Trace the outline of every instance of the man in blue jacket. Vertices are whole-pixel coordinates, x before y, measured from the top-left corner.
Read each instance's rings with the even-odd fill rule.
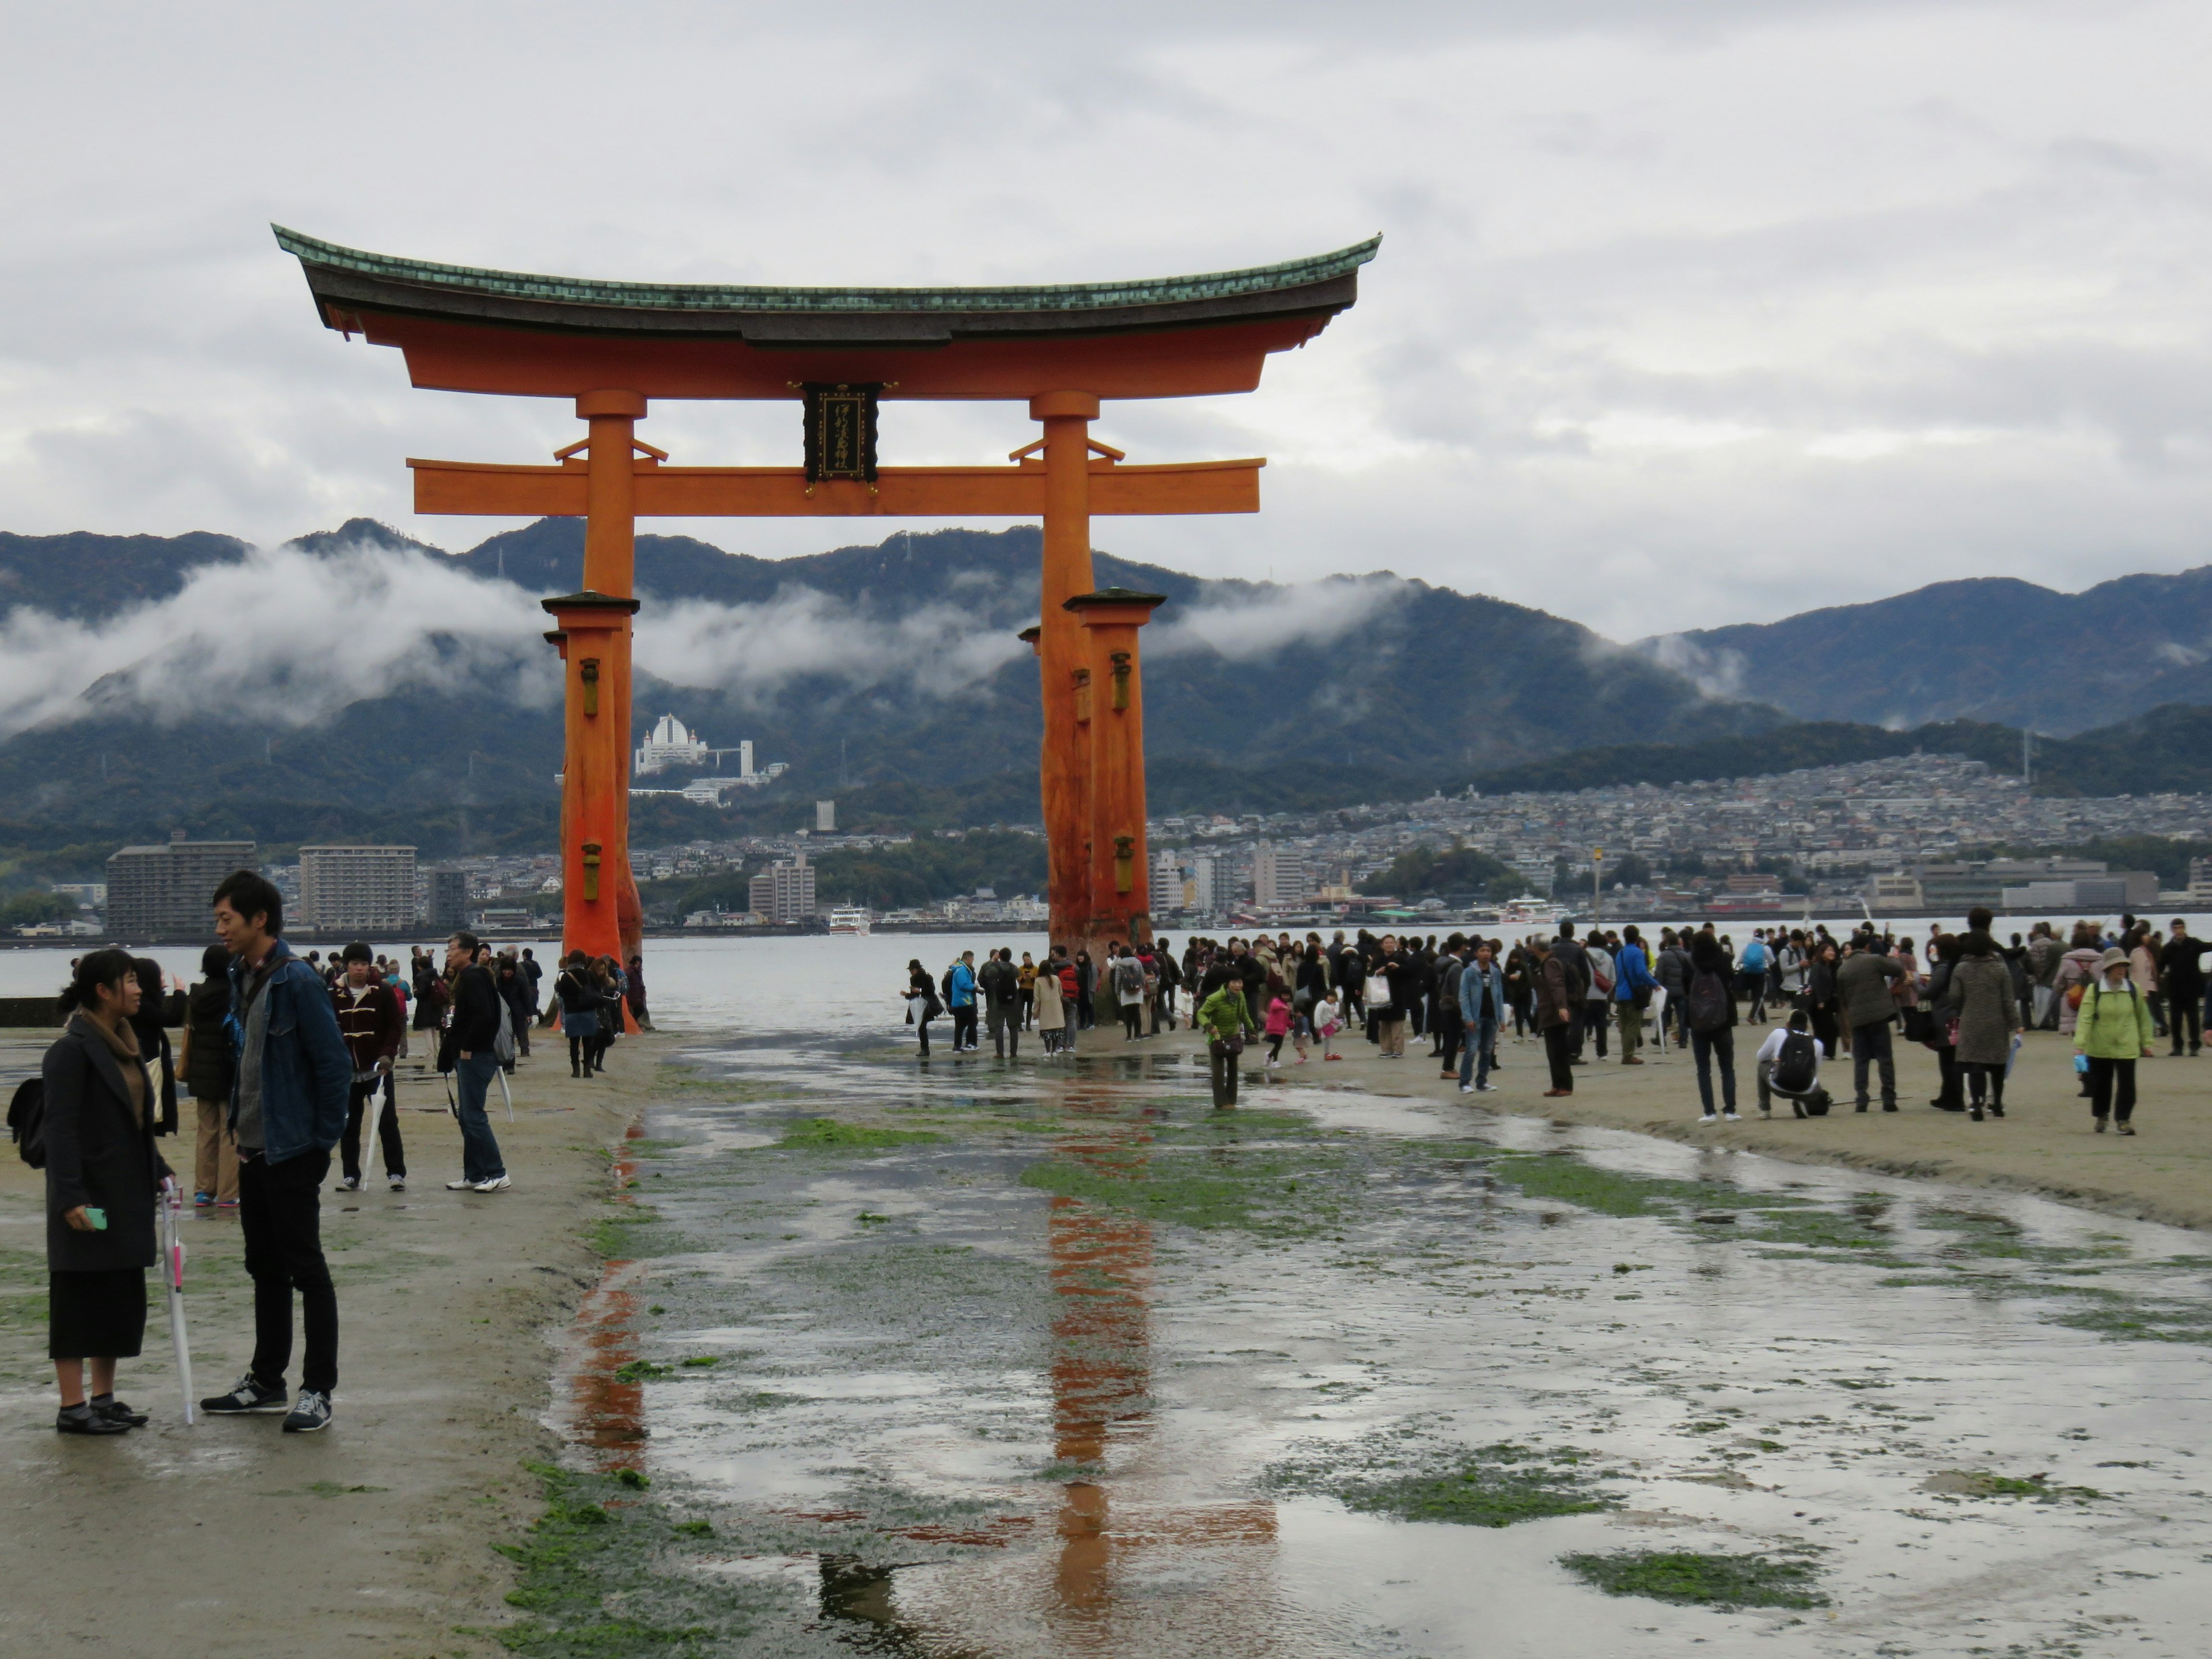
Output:
[[[1496,1086],[1487,1080],[1496,1063],[1496,1050],[1500,1023],[1508,1007],[1503,971],[1494,960],[1492,944],[1478,937],[1468,964],[1461,972],[1457,997],[1465,1045],[1461,1055],[1458,1075],[1461,1092],[1496,1092]]]
[[[963,951],[948,972],[946,1002],[952,1013],[954,1052],[973,1052],[977,1047],[976,981],[972,951]]]
[[[282,1425],[287,1432],[316,1431],[328,1426],[337,1375],[338,1321],[334,1288],[319,1241],[319,1192],[347,1117],[352,1066],[325,985],[313,969],[294,955],[282,939],[282,898],[273,884],[252,871],[240,870],[224,880],[213,897],[216,933],[231,955],[233,1041],[238,1048],[228,1119],[240,1155],[240,1214],[246,1269],[254,1284],[256,1341],[252,1361],[232,1391],[202,1401],[202,1409],[218,1415],[286,1412],[285,1373],[292,1356],[292,1293],[301,1297],[305,1339],[301,1392]]]
[[[1642,1030],[1644,1010],[1658,982],[1650,971],[1639,930],[1632,924],[1624,930],[1623,944],[1615,955],[1615,982],[1613,994],[1620,1025],[1622,1066],[1638,1066],[1645,1063],[1637,1052],[1642,1045]]]

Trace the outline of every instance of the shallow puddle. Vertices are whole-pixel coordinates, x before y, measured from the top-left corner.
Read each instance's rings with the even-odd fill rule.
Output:
[[[525,1553],[525,1651],[1001,1656],[1592,1655],[1759,1652],[2196,1655],[2212,1587],[2212,1503],[2197,1483],[2212,1415],[2212,1282],[2198,1236],[2019,1200],[1327,1089],[1251,1088],[1240,1112],[1216,1114],[1188,1056],[1154,1054],[1018,1072],[828,1047],[695,1050],[627,1148],[605,1233],[617,1261],[584,1311],[559,1420],[577,1449],[542,1539]]]

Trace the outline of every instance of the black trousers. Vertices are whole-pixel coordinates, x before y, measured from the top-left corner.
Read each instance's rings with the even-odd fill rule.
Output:
[[[1020,1006],[1014,1004],[989,1006],[986,1012],[988,1028],[994,1039],[994,1051],[999,1057],[1018,1056],[1019,1037],[1023,1028]]]
[[[1574,1084],[1571,1064],[1572,1051],[1572,1026],[1570,1023],[1547,1027],[1542,1033],[1553,1089],[1571,1091]]]
[[[1601,1060],[1607,1057],[1608,1018],[1609,1003],[1606,1001],[1585,1000],[1582,1006],[1581,1019],[1594,1042],[1595,1054]]]
[[[337,1382],[338,1315],[334,1289],[319,1241],[319,1190],[331,1163],[328,1152],[314,1150],[273,1165],[259,1155],[241,1156],[240,1171],[240,1218],[245,1249],[245,1266],[254,1285],[256,1343],[250,1372],[264,1387],[281,1387],[291,1358],[293,1295],[296,1291],[301,1302],[304,1342],[301,1388],[328,1393]]]
[[[1455,1006],[1439,1009],[1437,1019],[1437,1030],[1440,1043],[1441,1071],[1451,1071],[1455,1068],[1464,1032],[1463,1018]]]
[[[586,1071],[596,1064],[596,1035],[587,1036],[572,1032],[568,1035],[569,1052],[573,1075]]]
[[[2172,996],[2169,1024],[2172,1040],[2172,1054],[2183,1054],[2185,1034],[2187,1052],[2196,1054],[2202,1047],[2202,1007],[2198,995],[2177,994]]]
[[[1209,1043],[1210,1073],[1214,1106],[1232,1106],[1237,1103],[1242,1054],[1231,1050],[1225,1043],[1216,1038]]]
[[[1869,1104],[1869,1066],[1878,1066],[1882,1102],[1886,1106],[1896,1103],[1897,1092],[1891,1022],[1883,1021],[1852,1028],[1855,1098],[1857,1104]]]
[[[340,1143],[342,1174],[349,1180],[358,1180],[362,1175],[361,1143],[368,1103],[380,1092],[386,1092],[385,1078],[351,1085],[347,1121]],[[378,1123],[378,1135],[387,1177],[404,1177],[407,1171],[396,1104],[388,1101]]]
[[[2122,1124],[2130,1121],[2136,1101],[2136,1062],[2133,1059],[2118,1060],[2090,1056],[2087,1062],[2093,1115],[2100,1121],[2110,1115]]]
[[[955,1052],[975,1047],[977,1041],[977,1013],[973,1003],[966,1006],[952,1008],[952,1041]]]
[[[2004,1103],[2005,1066],[1984,1062],[1957,1062],[1957,1068],[1965,1077],[1972,1106],[1978,1108],[1984,1104],[1986,1090],[1990,1103],[2001,1110]]]

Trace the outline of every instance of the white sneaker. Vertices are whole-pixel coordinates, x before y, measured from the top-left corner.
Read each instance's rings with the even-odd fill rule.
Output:
[[[1711,1113],[1705,1113],[1699,1120],[1700,1123],[1710,1124],[1718,1121],[1717,1115]]]
[[[510,1178],[504,1174],[474,1184],[471,1190],[483,1194],[508,1189],[512,1185]]]
[[[392,1192],[404,1192],[406,1188],[406,1180],[404,1176],[391,1176],[388,1182],[389,1189]]]
[[[465,1179],[449,1181],[446,1185],[446,1189],[451,1191],[466,1191],[474,1189],[476,1183]]]
[[[342,1176],[341,1180],[335,1184],[333,1190],[342,1192],[356,1192],[360,1190],[362,1183],[359,1177],[349,1176]]]
[[[1723,1121],[1741,1121],[1738,1113],[1732,1110],[1723,1113]]]
[[[1462,1084],[1459,1085],[1459,1092],[1474,1092],[1474,1086],[1470,1084]]]

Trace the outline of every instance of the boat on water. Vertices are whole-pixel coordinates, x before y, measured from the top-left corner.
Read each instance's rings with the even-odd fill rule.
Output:
[[[866,936],[870,934],[872,919],[870,912],[864,908],[848,906],[833,908],[830,919],[829,930],[832,934],[841,933]]]
[[[1555,930],[1565,912],[1557,904],[1534,901],[1516,901],[1508,903],[1499,911],[1498,924],[1502,928],[1520,928],[1527,931]]]

